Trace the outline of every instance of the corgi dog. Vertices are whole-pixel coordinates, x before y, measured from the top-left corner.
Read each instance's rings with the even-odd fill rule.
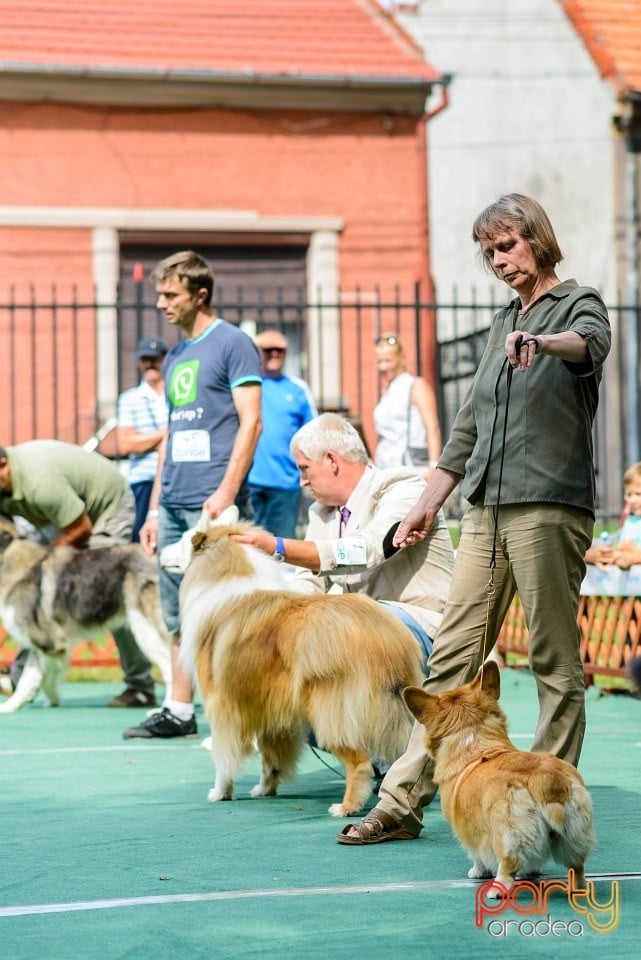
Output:
[[[425,728],[426,750],[435,762],[434,780],[439,786],[444,816],[473,861],[469,878],[496,878],[497,884],[489,890],[489,897],[498,898],[513,884],[517,874],[526,875],[538,872],[549,858],[574,870],[578,887],[585,887],[584,864],[595,842],[591,798],[579,773],[571,764],[550,754],[519,751],[508,739],[506,718],[498,703],[500,691],[500,672],[495,661],[487,661],[472,682],[451,691],[435,694],[413,687],[404,691],[405,700],[411,712]]]

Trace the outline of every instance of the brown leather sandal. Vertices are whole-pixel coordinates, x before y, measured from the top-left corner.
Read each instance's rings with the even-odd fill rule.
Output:
[[[387,814],[375,808],[358,823],[349,824],[337,835],[336,839],[339,844],[350,845],[360,845],[373,844],[396,840],[408,840],[417,839],[408,830],[396,822]],[[357,830],[358,836],[349,836],[347,832],[351,829]]]

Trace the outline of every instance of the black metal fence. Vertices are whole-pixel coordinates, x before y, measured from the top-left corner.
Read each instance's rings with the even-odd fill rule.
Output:
[[[220,287],[216,292],[215,312],[252,333],[274,326],[284,332],[290,343],[287,372],[304,377],[311,385],[320,409],[340,410],[363,425],[365,434],[371,436],[371,414],[379,394],[372,343],[381,332],[393,332],[402,340],[411,370],[435,379],[439,397],[443,436],[447,436],[455,415],[480,361],[496,302],[479,303],[473,295],[463,301],[452,295],[447,302],[424,302],[418,289],[384,296],[378,291],[339,291],[335,297],[307,299],[302,289],[278,290],[275,296],[245,300],[241,292]],[[28,298],[0,304],[0,344],[4,374],[1,380],[0,443],[10,444],[34,437],[50,436],[83,444],[115,410],[118,393],[137,382],[135,346],[140,337],[157,335],[171,345],[178,336],[139,288],[130,300],[104,304],[80,300],[75,296],[59,299],[55,290],[46,298],[33,291]],[[639,388],[641,307],[618,302],[609,307],[614,334],[613,351],[605,374],[595,438],[600,510],[605,514],[615,513],[620,503],[620,479],[626,466],[641,457],[641,392]]]

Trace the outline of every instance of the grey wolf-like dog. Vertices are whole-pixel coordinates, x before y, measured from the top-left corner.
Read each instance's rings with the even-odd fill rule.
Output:
[[[20,537],[14,523],[0,516],[0,617],[7,631],[16,642],[30,650],[30,655],[13,694],[0,705],[0,713],[14,712],[35,698],[41,689],[52,706],[60,703],[59,685],[66,672],[73,648],[77,643],[108,630],[128,625],[143,653],[159,668],[166,688],[166,700],[171,696],[170,640],[163,625],[159,603],[156,565],[136,543],[91,549],[42,545]]]

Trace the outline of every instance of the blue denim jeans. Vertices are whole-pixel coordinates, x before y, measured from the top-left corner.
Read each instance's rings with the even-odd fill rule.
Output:
[[[159,509],[158,538],[157,551],[158,557],[164,547],[177,542],[186,531],[196,526],[202,514],[202,508],[171,507],[160,504]],[[162,613],[166,628],[172,634],[180,634],[179,591],[182,575],[159,568],[159,592]],[[239,496],[236,501],[241,519],[251,520],[253,517],[249,495],[245,497]]]
[[[429,670],[427,664],[433,648],[433,640],[424,629],[409,613],[405,608],[401,607],[394,603],[389,603],[383,600],[379,601],[404,624],[416,638],[420,644],[424,654],[423,669],[425,676],[429,676]]]
[[[132,542],[138,543],[140,540],[139,534],[147,516],[153,485],[153,480],[131,484],[131,489],[134,495],[136,508],[136,513],[132,536]]]
[[[276,536],[286,539],[295,539],[297,523],[301,499],[301,487],[291,490],[271,488],[254,485],[250,485],[251,496],[255,522],[264,529]]]

